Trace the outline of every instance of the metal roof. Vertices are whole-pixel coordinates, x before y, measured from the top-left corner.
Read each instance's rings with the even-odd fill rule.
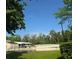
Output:
[[[14,42],[17,44],[31,44],[33,43],[27,42]]]

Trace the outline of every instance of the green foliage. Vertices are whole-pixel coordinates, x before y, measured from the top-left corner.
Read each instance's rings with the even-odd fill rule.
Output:
[[[35,35],[33,35],[29,38],[31,38],[30,41],[33,45],[37,44],[37,36]]]
[[[72,30],[70,28],[64,31],[64,38],[63,40],[63,35],[61,33],[63,32],[57,32],[53,30],[52,29],[48,35],[43,34],[35,35],[30,35],[28,34],[26,35],[21,39],[19,35],[12,36],[8,37],[7,35],[6,39],[12,41],[10,42],[18,41],[27,42],[31,42],[33,45],[38,44],[59,44],[63,42],[68,42],[72,41]]]
[[[19,35],[15,35],[15,37],[13,34],[12,36],[8,36],[7,35],[6,40],[12,42],[13,43],[17,41],[21,41],[21,37]]]
[[[70,42],[66,42],[68,43],[64,43],[60,45],[61,55],[62,58],[63,56],[63,59],[72,59],[72,43]]]
[[[22,40],[24,42],[28,42],[30,39],[29,33],[28,35],[25,35]]]
[[[67,21],[70,21],[69,23],[71,24],[71,21],[70,19],[72,18],[72,0],[63,0],[64,3],[64,7],[63,8],[59,8],[61,9],[53,15],[57,16],[55,17],[60,19],[59,24],[61,24],[62,22],[62,25],[65,21],[69,20]]]
[[[24,4],[23,0],[7,0],[6,3],[6,31],[11,34],[14,34],[16,30],[20,29],[24,29],[25,28],[24,17],[23,11],[25,6],[25,2]]]
[[[64,7],[59,10],[59,11],[54,14],[56,17],[57,18],[61,19],[60,20],[59,23],[61,26],[62,30],[62,34],[64,41],[67,41],[71,39],[72,41],[72,33],[69,32],[71,31],[64,31],[63,26],[64,22],[67,21],[69,22],[68,26],[71,27],[72,27],[72,19],[71,21],[72,17],[72,0],[63,0],[64,4]]]
[[[56,17],[61,19],[59,23],[63,23],[64,21],[69,20],[70,17],[71,19],[72,15],[72,0],[63,0],[64,2],[64,7],[62,8],[56,13],[55,14]]]
[[[58,43],[62,42],[62,38],[63,40],[62,36],[63,37],[61,33],[62,32],[56,32],[53,30],[51,30],[49,34],[51,39],[50,38],[52,44],[53,43]]]
[[[37,38],[39,43],[42,44],[46,43],[45,39],[45,35],[43,34],[39,34],[39,36]]]
[[[65,42],[66,41],[72,41],[72,32],[71,32],[68,30],[67,29],[64,33]]]
[[[39,34],[38,36],[36,35],[29,36],[29,39],[27,34],[26,37],[24,35],[24,37],[22,41],[24,40],[25,37],[25,42],[26,41],[28,41],[32,43],[33,45],[38,44],[46,44],[50,43],[50,36],[49,35]]]

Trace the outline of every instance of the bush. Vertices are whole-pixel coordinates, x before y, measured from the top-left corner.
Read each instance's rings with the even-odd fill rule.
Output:
[[[72,43],[70,42],[66,43],[64,43],[60,45],[61,56],[63,59],[72,59]],[[58,58],[59,59],[61,57]]]

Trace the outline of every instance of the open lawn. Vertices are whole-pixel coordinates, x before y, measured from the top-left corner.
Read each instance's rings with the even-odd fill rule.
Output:
[[[7,52],[7,57],[6,55],[7,59],[57,59],[60,55],[60,51],[41,51],[39,52],[27,52],[29,53],[25,52]]]

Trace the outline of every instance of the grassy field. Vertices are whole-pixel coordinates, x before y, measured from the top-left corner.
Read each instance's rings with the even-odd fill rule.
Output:
[[[58,51],[49,51],[45,52],[44,51],[40,52],[28,52],[30,53],[24,52],[25,53],[21,52],[7,52],[7,54],[6,58],[9,59],[56,59],[60,56],[60,52]]]

